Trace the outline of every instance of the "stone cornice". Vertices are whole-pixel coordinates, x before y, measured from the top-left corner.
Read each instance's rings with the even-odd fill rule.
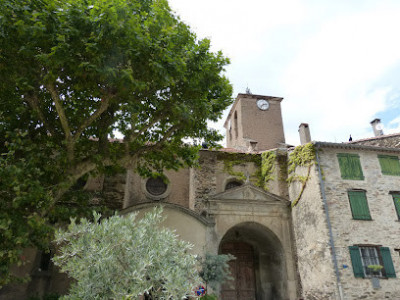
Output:
[[[127,208],[120,210],[118,214],[123,215],[138,211],[144,209],[150,208],[158,206],[162,206],[163,208],[167,208],[177,210],[182,212],[196,219],[203,224],[207,226],[212,226],[214,225],[214,221],[210,219],[204,217],[200,215],[194,211],[179,205],[171,203],[163,202],[146,202],[148,203],[143,203],[131,206]]]

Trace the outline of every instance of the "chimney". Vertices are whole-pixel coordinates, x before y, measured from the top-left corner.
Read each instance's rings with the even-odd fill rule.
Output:
[[[370,123],[373,129],[374,135],[375,137],[380,136],[384,134],[383,131],[383,124],[381,124],[381,120],[377,118],[370,122]]]
[[[253,152],[257,151],[257,146],[258,142],[254,140],[248,139],[244,139],[246,140],[247,152]]]
[[[311,138],[309,126],[307,123],[301,123],[299,127],[299,129],[300,141],[301,145],[307,144],[307,143],[311,142]]]

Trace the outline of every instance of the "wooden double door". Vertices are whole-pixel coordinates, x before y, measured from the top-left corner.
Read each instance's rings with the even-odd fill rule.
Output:
[[[256,300],[256,293],[254,251],[252,246],[243,242],[224,242],[221,247],[221,254],[232,254],[237,258],[229,263],[233,280],[222,285],[221,296],[223,300]]]

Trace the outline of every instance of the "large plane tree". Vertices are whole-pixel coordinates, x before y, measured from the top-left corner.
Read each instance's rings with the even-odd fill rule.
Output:
[[[46,248],[53,234],[52,225],[61,218],[79,213],[80,208],[85,207],[87,200],[76,187],[78,182],[91,174],[98,174],[117,169],[132,169],[143,175],[149,175],[153,172],[193,165],[198,148],[184,144],[184,139],[204,140],[211,144],[220,137],[207,127],[207,121],[216,121],[231,102],[231,87],[223,73],[228,61],[221,53],[210,52],[210,42],[206,39],[198,40],[193,32],[170,10],[167,1],[161,0],[2,0],[0,4],[0,266],[0,286],[11,281],[10,265],[23,263],[22,249],[29,247]],[[115,132],[124,137],[117,141],[112,139]]]

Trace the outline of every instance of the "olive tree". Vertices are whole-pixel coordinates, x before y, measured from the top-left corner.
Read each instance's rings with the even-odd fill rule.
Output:
[[[161,227],[160,223],[162,219],[162,209],[155,209],[139,219],[133,214],[122,216],[115,215],[111,217],[100,220],[100,215],[95,212],[93,224],[86,219],[81,219],[78,225],[73,219],[67,230],[57,230],[55,241],[58,245],[59,254],[53,259],[55,264],[75,280],[68,295],[63,299],[136,299],[146,294],[151,295],[152,299],[181,299],[188,295],[193,295],[193,290],[201,281],[198,273],[197,258],[189,252],[192,246],[186,242],[179,240],[173,231]]]

